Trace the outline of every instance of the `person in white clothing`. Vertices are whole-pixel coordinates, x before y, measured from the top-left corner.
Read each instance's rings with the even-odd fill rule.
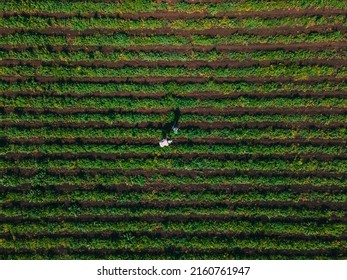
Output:
[[[172,142],[172,140],[170,139],[165,138],[163,139],[159,142],[160,147],[162,147],[169,146]]]

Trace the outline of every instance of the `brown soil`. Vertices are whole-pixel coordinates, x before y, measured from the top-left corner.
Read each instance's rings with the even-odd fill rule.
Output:
[[[136,231],[126,231],[136,237],[146,236],[150,238],[162,238],[166,239],[171,238],[191,238],[195,237],[206,238],[211,237],[226,238],[230,238],[234,237],[239,238],[261,239],[266,238],[282,238],[292,240],[316,240],[318,239],[324,241],[341,241],[345,240],[347,236],[344,234],[340,236],[328,235],[321,235],[317,234],[313,235],[307,235],[303,233],[288,233],[266,232],[263,231],[251,232],[223,231],[199,231],[189,232],[176,230],[168,231],[159,229],[151,231],[140,230]],[[23,232],[15,234],[16,239],[49,238],[96,238],[101,239],[105,238],[118,239],[124,237],[125,231],[109,230],[104,230],[100,231],[90,231],[86,232],[76,231],[70,232],[72,231],[46,232]],[[12,239],[12,235],[9,231],[0,233],[0,238]]]
[[[124,184],[108,185],[98,185],[85,183],[77,185],[68,184],[68,183],[57,185],[39,185],[23,184],[12,187],[0,186],[0,192],[4,193],[21,192],[26,192],[30,190],[44,191],[48,190],[55,191],[59,193],[71,193],[75,191],[92,191],[117,193],[138,192],[136,193],[156,192],[168,192],[177,191],[187,193],[224,193],[228,194],[245,193],[254,191],[264,193],[278,193],[284,191],[294,193],[317,193],[342,194],[347,193],[347,188],[334,185],[317,186],[308,184],[292,185],[273,185],[237,184],[220,184],[216,185],[212,184],[181,184],[177,185],[159,182],[143,185],[128,185]]]
[[[102,175],[111,176],[116,174],[126,176],[138,176],[151,177],[160,173],[163,176],[167,176],[172,175],[180,177],[188,176],[189,177],[195,178],[199,176],[207,177],[224,176],[239,176],[262,177],[282,177],[305,178],[309,177],[347,179],[347,172],[333,172],[317,170],[311,171],[300,171],[278,170],[269,171],[261,170],[248,170],[226,169],[209,169],[199,170],[195,169],[191,170],[180,170],[159,168],[155,170],[143,169],[120,169],[98,168],[77,168],[73,169],[61,168],[50,168],[45,170],[32,168],[20,168],[15,167],[11,168],[0,168],[0,175],[16,175],[24,177],[31,177],[43,171],[48,175],[57,176],[72,176],[89,175],[93,176],[98,175]]]
[[[240,208],[249,208],[256,207],[265,209],[270,208],[270,209],[277,208],[288,208],[299,209],[303,208],[311,210],[325,209],[334,210],[347,210],[347,204],[342,202],[320,201],[302,201],[298,202],[290,201],[265,201],[261,200],[255,201],[240,201],[236,202],[224,201],[217,201],[219,202],[194,200],[189,201],[179,200],[153,200],[141,201],[121,202],[109,199],[110,200],[96,201],[72,201],[66,200],[43,202],[15,201],[14,200],[0,203],[1,208],[7,208],[18,207],[22,209],[40,208],[49,207],[67,207],[76,206],[82,208],[105,208],[103,207],[112,208],[157,209],[169,209],[187,207],[192,207],[196,209],[221,208],[235,209]]]
[[[293,61],[288,59],[282,60],[248,60],[242,61],[225,59],[213,61],[198,60],[186,61],[175,60],[169,61],[165,60],[157,61],[145,61],[141,60],[121,61],[114,62],[110,61],[95,60],[91,61],[72,61],[70,62],[58,60],[51,61],[35,60],[4,59],[0,61],[0,66],[29,66],[33,67],[46,66],[54,67],[55,66],[81,67],[104,68],[116,69],[126,67],[141,67],[148,68],[171,67],[184,67],[190,69],[195,69],[203,67],[208,67],[213,69],[222,68],[238,68],[261,67],[267,67],[273,65],[283,65],[288,66],[292,65],[303,66],[329,66],[337,68],[341,68],[347,66],[347,60],[339,59],[308,59]]]
[[[75,30],[64,27],[50,27],[42,29],[10,28],[0,28],[0,35],[9,35],[19,33],[33,34],[50,35],[60,35],[72,37],[98,35],[113,35],[119,33],[128,35],[139,36],[164,35],[169,35],[185,37],[189,38],[193,35],[200,35],[213,37],[218,36],[230,36],[234,34],[245,35],[251,35],[263,37],[266,37],[278,35],[293,35],[315,33],[325,34],[338,31],[345,35],[347,28],[342,24],[324,24],[320,25],[316,25],[307,27],[295,26],[283,26],[271,28],[217,28],[203,29],[199,30],[195,29],[186,30],[167,27],[151,29],[146,28],[140,29],[132,29],[98,28],[79,30]]]
[[[303,138],[285,139],[272,139],[268,138],[254,139],[244,139],[226,138],[212,137],[193,139],[180,137],[175,139],[175,142],[181,144],[210,144],[210,145],[214,144],[235,145],[239,144],[256,145],[274,145],[278,144],[291,146],[292,145],[303,145],[326,146],[347,146],[347,139],[331,139],[313,138],[307,139]],[[0,140],[0,147],[9,144],[97,144],[95,145],[113,144],[122,145],[120,144],[139,145],[149,145],[158,146],[158,138],[105,138],[91,137],[85,138],[81,137],[67,138],[43,138],[39,137],[23,138],[14,138],[2,137]]]
[[[317,122],[280,122],[282,121],[274,122],[263,121],[265,122],[240,122],[236,123],[230,122],[180,122],[180,128],[185,129],[191,129],[198,128],[204,130],[227,129],[262,129],[266,128],[281,129],[323,129],[327,130],[332,129],[347,128],[347,122],[332,122],[328,124]],[[7,127],[16,127],[21,129],[32,128],[40,128],[44,127],[55,128],[94,128],[98,129],[121,128],[138,128],[159,129],[163,129],[163,123],[159,122],[145,122],[137,123],[121,122],[109,123],[102,121],[71,122],[56,121],[54,122],[29,121],[1,121],[0,127],[6,128]]]
[[[193,51],[207,52],[214,51],[221,53],[230,52],[230,51],[241,52],[268,51],[282,50],[287,51],[295,51],[303,49],[312,51],[327,50],[332,50],[343,51],[347,49],[347,45],[345,41],[341,42],[338,41],[334,42],[293,43],[286,44],[280,43],[259,43],[244,45],[211,45],[207,46],[197,45],[181,45],[183,46],[165,45],[131,46],[74,46],[68,45],[42,46],[16,45],[5,44],[0,46],[0,50],[9,51],[9,50],[18,51],[22,51],[26,50],[31,51],[37,49],[48,48],[50,52],[74,52],[81,51],[91,53],[98,51],[107,54],[112,52],[124,50],[134,52],[150,52],[173,53],[190,53]]]
[[[326,107],[320,106],[322,107],[279,107],[263,108],[241,107],[229,108],[221,109],[210,107],[180,108],[182,114],[207,115],[233,115],[237,116],[248,115],[323,115],[328,115],[347,114],[347,108],[341,107]],[[151,109],[143,108],[134,109],[112,108],[95,108],[91,107],[77,108],[52,108],[44,107],[46,108],[24,107],[13,107],[7,106],[5,107],[0,107],[0,113],[7,114],[13,113],[18,114],[24,114],[28,113],[33,114],[57,114],[61,115],[82,114],[108,114],[117,113],[128,114],[126,113],[135,114],[133,113],[142,114],[168,114],[173,109],[167,108],[149,108]]]
[[[215,18],[235,18],[239,19],[250,18],[263,18],[267,19],[288,17],[293,18],[297,18],[307,16],[320,16],[325,17],[342,15],[346,15],[346,10],[342,9],[317,9],[310,8],[306,9],[281,9],[257,11],[229,12],[220,12],[216,14],[212,14],[205,12],[193,12],[185,13],[187,12],[167,11],[144,12],[134,13],[105,13],[101,12],[81,13],[50,12],[42,11],[34,11],[30,12],[24,11],[4,11],[0,12],[0,17],[8,18],[13,16],[32,17],[32,16],[46,18],[66,19],[78,17],[79,18],[116,18],[128,20],[153,19],[158,19],[175,20],[182,19],[187,20],[192,19]]]
[[[186,93],[174,93],[166,94],[163,92],[154,93],[130,92],[90,92],[86,93],[70,92],[66,93],[46,92],[24,91],[4,91],[0,92],[0,95],[8,98],[20,96],[40,97],[47,96],[57,98],[62,98],[69,97],[82,99],[91,97],[106,98],[120,98],[124,97],[132,99],[144,99],[148,98],[153,99],[160,99],[166,96],[173,96],[180,99],[186,99],[188,98],[205,100],[212,99],[235,99],[242,97],[260,99],[289,98],[301,97],[302,98],[310,98],[314,99],[319,98],[336,98],[347,99],[347,92],[338,90],[334,91],[307,92],[301,91],[284,91],[264,93],[265,92],[233,92],[229,94],[225,94],[217,91],[192,92]],[[5,108],[0,106],[0,110],[18,110],[8,106]],[[324,114],[325,108],[324,107],[320,107],[323,111]],[[304,107],[310,110],[314,108]],[[277,108],[272,108],[270,112]],[[37,108],[31,108],[34,110]],[[283,108],[282,110],[287,110]]]
[[[259,84],[270,83],[281,83],[304,84],[315,84],[325,82],[342,83],[346,81],[345,77],[327,76],[310,77],[306,79],[300,80],[294,77],[259,77],[255,76],[239,77],[188,77],[184,76],[176,77],[150,76],[152,77],[67,77],[61,78],[53,76],[1,76],[0,80],[6,82],[12,83],[28,81],[29,80],[33,80],[39,83],[67,82],[90,83],[126,83],[147,84],[151,85],[156,84],[164,84],[172,82],[180,84],[190,84],[199,83],[201,84],[209,82],[222,83],[230,83],[243,82]]]
[[[288,160],[292,160],[299,159],[303,161],[316,160],[326,161],[337,160],[347,160],[347,154],[331,154],[317,153],[299,154],[295,153],[287,154],[237,154],[220,153],[218,154],[210,153],[176,153],[159,155],[148,153],[103,153],[93,152],[73,153],[69,152],[59,153],[45,153],[37,152],[29,153],[11,152],[0,156],[0,158],[4,158],[8,160],[36,159],[43,160],[49,159],[52,160],[91,159],[93,160],[98,159],[106,160],[127,159],[137,158],[140,159],[151,159],[155,158],[172,159],[176,159],[181,158],[185,160],[191,160],[195,158],[225,160],[267,160],[271,159]]]
[[[37,217],[13,216],[9,217],[0,214],[0,221],[5,223],[18,224],[25,223],[60,222],[92,222],[96,221],[101,222],[144,222],[157,223],[174,222],[179,223],[209,221],[217,222],[238,221],[243,221],[267,223],[281,222],[288,223],[295,223],[293,224],[302,223],[313,222],[322,224],[347,222],[346,217],[339,217],[334,214],[328,217],[321,217],[289,216],[277,216],[273,217],[265,216],[252,216],[246,215],[224,214],[189,214],[183,215],[147,214],[139,216],[133,216],[128,214],[120,215],[91,215],[93,214],[74,216],[44,216],[36,218]]]

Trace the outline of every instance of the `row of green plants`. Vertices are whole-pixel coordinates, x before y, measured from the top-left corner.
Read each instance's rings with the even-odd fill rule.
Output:
[[[288,66],[282,65],[272,65],[268,67],[262,67],[256,66],[245,68],[222,68],[212,69],[208,67],[201,67],[197,69],[190,69],[183,67],[159,67],[155,68],[139,67],[125,67],[118,69],[113,69],[102,67],[95,68],[91,67],[46,66],[33,67],[29,66],[11,66],[13,67],[0,66],[0,74],[6,76],[53,76],[58,78],[77,77],[152,77],[156,76],[165,77],[178,77],[182,76],[189,77],[241,77],[253,76],[260,77],[294,77],[298,80],[304,80],[310,77],[323,76],[327,76],[346,77],[347,73],[346,67],[338,68],[327,66],[300,66],[292,65]]]
[[[240,170],[283,171],[323,171],[346,172],[346,160],[333,160],[329,161],[309,160],[304,162],[299,159],[295,160],[282,160],[278,159],[260,160],[256,159],[247,161],[243,160],[228,160],[204,159],[200,158],[188,159],[179,158],[171,159],[156,158],[152,159],[141,159],[137,158],[125,159],[119,159],[108,161],[97,159],[93,160],[87,159],[63,160],[56,160],[45,158],[47,159],[27,159],[16,162],[10,162],[6,160],[0,160],[0,166],[3,168],[29,168],[45,170],[52,168],[56,168],[73,169],[77,168],[86,169],[95,169],[102,168],[131,170],[134,169],[142,169],[154,170],[160,168],[174,170],[194,170],[198,169],[221,170]]]
[[[52,238],[46,237],[38,239],[26,239],[4,240],[1,245],[2,248],[14,248],[18,249],[23,248],[28,248],[35,249],[51,247],[62,246],[73,249],[77,249],[83,247],[98,249],[119,248],[137,250],[142,249],[155,248],[160,250],[164,248],[176,247],[183,248],[211,249],[240,248],[269,249],[305,250],[320,249],[337,249],[346,248],[346,241],[340,241],[338,246],[335,241],[313,240],[291,240],[271,238],[263,238],[225,237],[185,237],[181,238],[177,237],[167,238],[156,237],[138,236],[130,242],[124,238],[124,239],[104,237],[98,238],[85,238],[81,237],[75,238]]]
[[[302,8],[336,8],[345,9],[344,3],[338,0],[294,0],[286,1],[282,0],[278,1],[249,1],[245,2],[241,1],[227,1],[220,3],[187,3],[183,1],[179,1],[174,3],[140,0],[134,1],[130,0],[110,2],[81,1],[63,2],[51,0],[47,1],[34,1],[26,0],[22,1],[20,6],[13,0],[0,3],[0,9],[6,11],[26,11],[30,12],[35,11],[60,12],[73,13],[84,13],[86,14],[94,12],[115,13],[128,13],[151,12],[167,10],[182,12],[208,12],[214,14],[224,12],[244,12],[253,10],[256,11],[266,11],[278,9],[293,9],[293,7]]]
[[[270,218],[281,217],[323,218],[339,217],[341,218],[345,216],[344,210],[317,209],[313,210],[302,208],[285,207],[287,208],[272,207],[273,209],[258,207],[236,207],[232,210],[216,206],[212,208],[201,208],[185,206],[177,208],[158,209],[142,208],[141,207],[131,208],[99,207],[80,208],[76,205],[66,206],[31,208],[24,209],[19,207],[3,208],[0,213],[8,217],[15,217],[22,216],[27,219],[34,218],[40,218],[60,216],[71,217],[76,217],[82,215],[98,215],[102,216],[123,215],[128,215],[134,217],[140,217],[148,215],[163,215],[167,216],[196,214],[197,215],[219,215],[246,216],[252,218],[266,216]],[[21,223],[12,224],[9,222],[5,222],[1,230],[4,232],[10,231],[16,233],[31,232],[36,233],[42,231],[55,232],[64,231],[92,231],[117,229],[128,230],[152,230],[156,227],[148,227],[153,223],[141,221],[134,222],[128,221],[107,223],[109,222],[100,222],[96,225],[86,222],[67,222],[57,227],[54,222],[36,222],[25,220]],[[344,231],[342,226],[343,222],[331,221],[328,223],[323,223],[298,221],[294,223],[287,223],[283,221],[278,222],[274,221],[265,222],[261,224],[253,221],[254,224],[259,226],[247,228],[248,222],[230,218],[229,222],[234,222],[233,227],[229,228],[222,226],[227,222],[221,221],[217,222],[222,225],[219,230],[230,230],[250,232],[262,231],[267,232],[281,232],[290,233],[301,232],[307,235],[320,234],[331,234],[336,236],[340,235]],[[200,229],[195,229],[189,226],[190,221],[185,221],[187,227],[179,229],[190,232]],[[116,224],[130,223],[125,227],[118,227]],[[311,228],[305,228],[305,224],[312,224]],[[244,228],[241,224],[247,224]],[[204,230],[208,231],[211,229],[207,228]],[[146,224],[145,228],[142,224]]]
[[[215,50],[208,52],[194,51],[187,53],[168,53],[148,52],[116,51],[106,54],[99,51],[91,52],[75,51],[77,52],[68,52],[64,51],[58,52],[53,52],[44,47],[43,49],[28,50],[22,51],[0,51],[0,57],[3,59],[12,59],[27,60],[38,59],[44,61],[54,61],[56,60],[69,62],[84,61],[91,61],[98,60],[107,62],[112,61],[137,60],[150,61],[167,61],[176,60],[180,61],[201,60],[211,61],[220,60],[227,58],[233,60],[237,60],[241,61],[248,60],[280,60],[287,59],[294,62],[303,59],[346,59],[347,51],[340,51],[332,49],[316,51],[312,50],[305,50],[285,51],[281,50],[273,51],[257,51],[244,53],[231,51],[222,53]]]
[[[0,103],[4,106],[19,107],[42,108],[81,108],[116,109],[121,108],[124,110],[146,109],[201,108],[208,108],[223,109],[243,107],[244,108],[264,108],[277,107],[284,108],[307,107],[334,107],[341,108],[347,105],[347,100],[339,98],[330,98],[318,99],[294,97],[292,98],[256,99],[249,97],[241,97],[232,100],[224,99],[215,99],[201,100],[194,98],[182,98],[175,96],[167,96],[160,99],[161,100],[148,98],[144,99],[133,99],[125,97],[106,98],[92,97],[86,97],[82,99],[71,97],[63,97],[59,98],[43,95],[34,98],[21,96],[11,97],[0,96]]]
[[[347,151],[347,147],[331,145],[325,146],[309,145],[311,144],[301,145],[297,145],[295,144],[287,146],[278,144],[266,145],[254,144],[247,144],[224,145],[218,144],[198,144],[190,145],[184,144],[176,145],[172,145],[166,149],[159,149],[155,146],[151,145],[115,145],[105,144],[101,145],[85,144],[81,145],[73,144],[42,144],[38,145],[30,144],[11,144],[1,147],[0,148],[0,156],[5,155],[8,153],[36,153],[38,152],[47,154],[56,153],[61,153],[66,152],[75,154],[89,152],[112,154],[113,153],[125,154],[128,153],[151,154],[158,156],[169,154],[177,155],[182,154],[196,153],[225,154],[232,154],[236,155],[249,154],[261,154],[265,155],[278,154],[296,154],[299,159],[302,155],[315,153],[332,154],[345,154]]]
[[[16,175],[3,175],[0,179],[0,185],[10,188],[25,184],[37,186],[69,184],[73,185],[90,184],[107,186],[114,184],[139,185],[167,183],[168,184],[193,184],[197,183],[210,184],[250,184],[275,186],[278,185],[293,185],[291,184],[303,185],[307,184],[317,186],[326,186],[335,185],[341,187],[345,187],[347,183],[347,179],[329,178],[319,178],[311,176],[301,178],[297,178],[285,176],[279,176],[265,177],[261,176],[253,177],[243,175],[229,176],[218,176],[208,177],[199,175],[194,178],[190,176],[182,176],[154,174],[149,177],[145,177],[144,175],[138,175],[126,176],[118,174],[108,175],[81,175],[77,176],[59,175],[54,176],[48,174],[43,170],[39,170],[38,173],[28,178],[20,177]]]
[[[52,113],[33,114],[27,113],[19,114],[12,113],[8,114],[0,115],[0,120],[5,121],[22,121],[45,122],[49,123],[58,122],[74,122],[99,121],[111,124],[119,122],[137,123],[146,122],[159,122],[164,123],[168,121],[167,115],[163,114],[138,114],[130,113],[120,114],[116,113],[104,114],[85,114],[81,113],[70,115],[50,114]],[[185,114],[180,117],[180,123],[183,124],[186,122],[232,122],[236,123],[247,122],[289,122],[293,123],[298,122],[314,122],[328,125],[333,122],[344,122],[346,117],[343,115],[323,115],[319,114],[315,115],[302,115],[298,114],[292,115],[255,115],[257,116],[245,115],[238,116],[232,115],[209,115]]]
[[[138,29],[143,29],[170,28],[182,30],[201,30],[213,28],[274,28],[282,26],[294,26],[303,27],[315,25],[336,24],[344,24],[347,18],[343,15],[338,16],[329,16],[325,17],[317,16],[305,16],[298,18],[285,17],[277,19],[261,19],[257,18],[237,19],[227,19],[229,18],[213,19],[209,18],[172,20],[164,19],[151,19],[129,20],[109,18],[96,18],[88,19],[76,17],[68,19],[58,19],[46,17],[32,16],[28,17],[18,16],[13,16],[0,19],[0,26],[7,28],[25,28],[25,30],[34,29],[42,29],[52,27],[58,27],[69,28],[73,30],[82,30],[96,28],[104,28],[127,29],[131,30]]]
[[[322,91],[326,92],[338,90],[347,91],[347,82],[335,83],[322,81],[314,84],[295,84],[291,82],[287,83],[279,83],[273,82],[258,84],[244,82],[226,83],[216,83],[212,81],[200,84],[180,84],[172,82],[161,84],[148,85],[144,84],[124,83],[121,84],[117,83],[97,84],[91,83],[81,83],[75,82],[71,83],[65,82],[55,82],[43,84],[30,79],[26,81],[10,83],[0,81],[0,91],[32,91],[46,93],[56,92],[63,95],[63,94],[72,92],[84,94],[84,93],[97,92],[107,93],[121,91],[136,93],[153,93],[162,92],[170,96],[170,93],[176,93],[183,97],[185,93],[194,92],[198,92],[215,91],[219,93],[229,94],[231,97],[234,92],[253,92],[257,91],[267,93],[276,93],[280,94],[284,91],[320,92]],[[287,98],[283,105],[289,101]]]
[[[68,201],[78,207],[78,203],[86,201],[102,202],[106,200],[112,201],[116,201],[120,203],[129,202],[173,201],[187,202],[191,201],[208,202],[229,202],[278,201],[289,201],[294,204],[297,202],[310,202],[314,201],[327,202],[345,202],[347,198],[347,193],[337,194],[332,194],[328,192],[323,193],[317,192],[303,193],[299,193],[287,191],[275,192],[267,191],[269,192],[250,191],[246,193],[238,193],[226,194],[225,192],[215,193],[204,192],[194,193],[188,193],[180,191],[160,192],[147,192],[141,193],[137,192],[119,193],[106,192],[97,190],[93,191],[76,191],[66,194],[61,194],[55,191],[47,190],[43,192],[39,190],[33,190],[23,193],[8,193],[3,196],[0,202],[13,201],[22,201],[34,203],[39,202],[55,203],[61,201]],[[42,206],[39,205],[33,208],[42,209]],[[206,208],[202,205],[195,208]],[[145,208],[140,206],[136,206],[136,208]],[[106,206],[107,209],[113,206]],[[188,206],[182,206],[183,209]],[[112,207],[117,209],[117,206]]]
[[[329,139],[345,139],[346,135],[346,128],[330,129],[273,129],[269,127],[262,129],[246,129],[236,128],[231,130],[229,129],[218,129],[204,130],[197,128],[181,129],[181,135],[189,139],[195,139],[213,137],[228,139],[260,139],[264,138],[275,139],[294,139],[298,137],[308,139],[318,138]],[[162,130],[148,128],[144,129],[134,128],[130,129],[124,128],[107,128],[103,129],[89,128],[56,128],[53,130],[49,127],[33,129],[11,127],[9,128],[2,128],[0,131],[3,137],[16,138],[29,138],[33,137],[50,138],[60,138],[65,137],[69,138],[84,137],[89,138],[94,137],[123,139],[126,138],[135,138],[139,139],[144,138],[149,138],[156,142],[156,138],[160,138]]]
[[[140,46],[173,45],[177,46],[190,45],[203,45],[207,46],[223,44],[233,44],[241,45],[255,43],[283,43],[285,44],[294,43],[335,42],[344,41],[344,34],[339,31],[332,31],[324,34],[313,32],[308,34],[302,33],[295,35],[281,35],[265,36],[245,35],[235,34],[228,36],[215,36],[215,37],[200,35],[192,35],[188,37],[184,37],[175,35],[152,35],[148,36],[138,35],[127,35],[123,33],[118,33],[111,35],[103,35],[97,34],[93,35],[79,36],[70,39],[66,36],[58,35],[45,35],[16,32],[10,35],[3,35],[0,39],[0,44],[22,45],[33,46],[62,45],[91,46],[116,46],[122,49],[131,46]]]

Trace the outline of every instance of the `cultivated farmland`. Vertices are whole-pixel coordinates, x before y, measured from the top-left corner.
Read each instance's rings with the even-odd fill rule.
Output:
[[[70,1],[17,1],[9,0],[0,4],[0,259],[345,259],[347,255],[346,211],[347,207],[347,156],[346,149],[347,75],[346,2],[339,0],[244,1],[240,0],[182,0],[152,1],[138,0],[110,1],[106,0]],[[171,134],[173,144],[162,148],[158,144],[166,124],[171,123],[178,108],[180,113],[178,134]]]

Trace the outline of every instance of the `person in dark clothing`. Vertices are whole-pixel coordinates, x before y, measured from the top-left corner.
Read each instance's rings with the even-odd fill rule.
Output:
[[[170,133],[172,128],[173,131],[175,135],[176,134],[178,133],[178,124],[180,117],[181,113],[179,108],[176,108],[174,111],[174,117],[173,121],[167,123],[163,126],[162,135],[162,139],[159,143],[160,146],[162,147],[167,146],[173,142],[170,138]]]
[[[174,117],[173,121],[170,122],[165,124],[162,131],[162,138],[164,139],[169,137],[170,135],[171,130],[173,130],[174,134],[177,134],[178,132],[178,124],[181,114],[179,107],[174,110]]]

